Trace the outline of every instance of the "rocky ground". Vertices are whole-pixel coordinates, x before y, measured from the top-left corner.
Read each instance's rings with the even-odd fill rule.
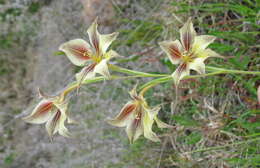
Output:
[[[68,60],[65,56],[55,56],[59,45],[64,42],[76,38],[82,38],[87,39],[86,30],[95,17],[99,15],[101,26],[101,32],[106,33],[115,31],[113,25],[114,9],[110,3],[99,0],[64,0],[50,1],[3,1],[0,5],[0,11],[5,22],[1,22],[1,30],[2,44],[0,52],[1,69],[0,101],[1,105],[0,114],[0,167],[23,168],[69,168],[84,167],[95,168],[108,167],[110,164],[120,162],[120,155],[123,155],[127,141],[125,137],[120,139],[119,134],[124,135],[123,131],[108,125],[104,120],[109,116],[114,116],[125,102],[121,98],[126,98],[127,94],[118,95],[116,87],[123,87],[117,82],[105,82],[89,88],[83,88],[79,96],[72,101],[70,109],[73,118],[81,124],[68,127],[74,134],[74,139],[67,139],[57,135],[51,143],[43,125],[35,125],[27,124],[20,119],[30,113],[32,109],[39,100],[36,93],[38,86],[51,95],[60,89],[64,87],[67,83],[72,81],[75,68]],[[107,85],[114,85],[105,92]],[[13,12],[12,10],[17,10],[18,14]],[[105,95],[106,100],[101,97]],[[108,91],[107,95],[103,93]],[[10,12],[4,15],[9,10]]]

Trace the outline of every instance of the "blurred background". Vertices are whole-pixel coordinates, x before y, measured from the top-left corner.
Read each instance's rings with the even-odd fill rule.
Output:
[[[113,43],[111,47],[124,57],[112,61],[112,63],[131,69],[145,72],[162,73],[172,73],[176,67],[170,63],[166,56],[159,48],[158,42],[165,40],[173,40],[179,37],[179,28],[191,17],[198,34],[209,34],[217,36],[217,40],[209,47],[227,58],[223,60],[211,58],[206,62],[212,66],[234,69],[260,71],[259,43],[260,35],[260,2],[256,0],[72,0],[0,0],[0,168],[151,168],[247,168],[257,168],[260,164],[260,141],[254,141],[250,143],[201,152],[190,152],[217,146],[224,146],[234,142],[240,142],[259,136],[260,128],[260,112],[256,96],[256,89],[260,82],[260,76],[223,75],[195,80],[184,80],[180,90],[179,105],[173,109],[171,105],[175,98],[174,86],[171,82],[158,86],[147,94],[147,100],[151,105],[162,104],[162,109],[159,115],[162,120],[177,126],[179,131],[154,129],[162,138],[162,143],[153,143],[141,137],[135,144],[130,145],[123,129],[109,126],[104,119],[115,116],[129,99],[128,93],[138,81],[141,85],[150,78],[120,81],[106,81],[81,87],[80,95],[71,99],[69,110],[73,118],[81,124],[68,126],[76,138],[70,139],[55,135],[53,143],[50,141],[44,126],[27,124],[20,119],[28,115],[39,101],[37,87],[49,94],[54,94],[74,80],[74,74],[80,70],[71,64],[67,57],[55,54],[58,50],[59,45],[71,39],[80,38],[88,40],[86,30],[95,18],[99,17],[99,31],[103,33],[120,32],[118,40]]]

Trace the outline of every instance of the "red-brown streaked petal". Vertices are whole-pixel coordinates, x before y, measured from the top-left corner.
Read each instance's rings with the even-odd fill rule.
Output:
[[[199,35],[201,36],[196,36],[194,42],[192,49],[194,53],[200,52],[202,50],[206,49],[210,43],[211,44],[216,38],[217,37],[210,35]]]
[[[92,46],[95,50],[95,54],[98,55],[100,55],[102,51],[101,49],[100,42],[100,35],[97,29],[98,24],[97,23],[97,19],[95,19],[95,20],[92,24],[88,29],[87,31],[90,41],[90,42]]]
[[[59,122],[61,115],[62,114],[60,110],[57,110],[54,114],[53,112],[52,118],[49,120],[48,121],[45,126],[49,136],[52,138],[54,134],[58,131],[59,127]]]
[[[52,114],[51,111],[53,107],[53,103],[49,101],[45,100],[42,100],[34,109],[32,113],[28,116],[23,118],[23,120],[29,123],[37,124],[41,124],[44,123],[49,120]]]
[[[177,86],[182,78],[188,75],[189,75],[189,68],[187,64],[183,63],[182,64],[181,63],[172,75],[175,85]]]
[[[119,33],[115,32],[114,33],[108,34],[100,35],[100,46],[103,54],[106,53],[106,52],[108,48],[111,44],[117,37]]]
[[[156,142],[160,142],[160,140],[157,136],[152,130],[152,125],[153,127],[154,120],[149,113],[149,111],[145,111],[144,113],[143,122],[142,122],[144,130],[144,137],[152,141]]]
[[[78,66],[81,66],[85,65],[88,60],[90,60],[92,53],[90,45],[85,41],[81,39],[74,39],[62,44],[59,48],[59,50],[63,51],[67,56],[72,63]]]
[[[182,56],[182,46],[180,42],[178,41],[180,40],[177,40],[173,41],[164,41],[159,43],[159,44],[161,48],[167,55],[172,63],[173,64],[179,64],[181,59],[180,59]]]
[[[135,141],[143,134],[143,129],[142,118],[142,116],[143,118],[142,113],[137,113],[139,114],[136,114],[135,118],[130,122],[128,124],[126,128],[126,130],[129,140],[131,144]]]
[[[123,107],[118,115],[113,119],[111,119],[107,120],[108,123],[115,126],[122,127],[126,126],[127,125],[129,121],[127,120],[131,119],[131,114],[132,116],[136,108],[136,104],[135,104],[131,102],[128,103]]]
[[[205,74],[205,66],[204,62],[205,58],[197,58],[192,61],[194,62],[189,63],[189,69],[190,69],[194,70],[200,74]]]
[[[194,41],[196,34],[195,30],[194,29],[193,25],[191,21],[191,19],[189,19],[180,30],[180,36],[181,42],[186,51],[190,51],[190,49],[191,49],[194,42]]]
[[[96,63],[92,63],[94,64],[91,64],[87,66],[84,67],[80,72],[75,75],[76,76],[76,80],[81,83],[83,81],[87,79],[91,79],[91,78],[95,77],[94,69],[96,65]]]

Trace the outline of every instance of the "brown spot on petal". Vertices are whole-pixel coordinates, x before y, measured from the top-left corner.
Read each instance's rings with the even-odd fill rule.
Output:
[[[37,112],[31,117],[37,117],[49,111],[49,109],[50,111],[53,106],[53,103],[51,102],[46,102],[42,104],[37,108]]]
[[[58,110],[53,118],[50,126],[51,133],[52,135],[54,131],[58,121],[59,120],[61,115],[61,112],[62,111]]]
[[[96,30],[95,29],[95,33],[93,33],[93,38],[92,36],[93,41],[92,42],[96,51],[97,54],[99,54],[99,49],[100,51],[99,45],[99,41]]]
[[[181,58],[181,52],[180,52],[178,47],[176,45],[173,45],[169,46],[169,51],[172,58],[175,59]]]
[[[185,71],[187,67],[187,64],[184,63],[180,65],[177,69],[177,76],[179,79],[183,71]]]
[[[184,48],[187,50],[185,51],[189,51],[191,47],[192,39],[193,41],[192,36],[190,32],[186,32],[183,36]]]
[[[130,105],[126,105],[122,110],[120,114],[117,118],[119,120],[121,120],[125,118],[132,112],[133,112],[136,107],[136,105],[134,104],[128,104]]]
[[[69,48],[72,53],[80,59],[86,60],[90,59],[89,51],[85,48],[83,47],[76,46],[72,46]]]

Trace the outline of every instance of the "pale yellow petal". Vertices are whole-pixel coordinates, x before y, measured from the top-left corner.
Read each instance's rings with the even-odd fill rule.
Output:
[[[211,57],[224,58],[224,57],[214,51],[210,49],[206,49],[202,55],[203,56],[207,58],[207,57]]]
[[[57,108],[58,109],[64,114],[68,113],[67,112],[68,106],[68,102],[63,101],[63,102],[54,103]]]
[[[58,110],[54,113],[53,114],[50,120],[49,119],[45,126],[49,136],[51,137],[58,131],[59,127],[59,120],[61,116],[61,112]]]
[[[183,63],[184,64],[180,64],[172,75],[174,82],[176,86],[178,85],[181,79],[183,79],[183,77],[187,76],[191,73],[190,72],[188,65]]]
[[[151,117],[148,111],[146,111],[144,112],[143,123],[144,133],[144,137],[152,141],[156,142],[160,142],[160,140],[157,136],[152,130],[152,127],[154,122],[153,117],[151,120]]]
[[[190,49],[191,49],[194,42],[194,39],[196,35],[196,33],[192,23],[191,19],[188,19],[188,20],[180,30],[180,37],[182,45],[185,49],[186,51],[190,51]]]
[[[52,115],[51,111],[53,107],[53,103],[49,101],[44,99],[45,100],[40,101],[40,102],[34,109],[32,113],[28,116],[23,118],[23,120],[29,123],[37,124],[41,124],[46,122],[50,119]]]
[[[150,117],[150,119],[154,119],[157,115],[161,108],[160,106],[157,106],[151,109],[147,109],[145,110],[149,112],[148,113]]]
[[[82,69],[82,70],[75,75],[76,79],[78,82],[82,82],[84,80],[90,79],[95,77],[95,74],[94,69],[96,65],[97,64],[92,64],[88,66],[86,66],[83,68]]]
[[[205,67],[204,60],[206,59],[202,58],[196,58],[193,62],[189,63],[189,69],[190,69],[194,70],[200,74],[205,74]]]
[[[133,89],[129,92],[130,97],[134,100],[140,99],[139,98],[139,97],[137,93],[137,89],[136,91],[137,87],[137,84],[136,84]]]
[[[58,124],[58,133],[63,136],[66,137],[71,137],[71,134],[65,126],[64,123],[65,125],[65,121],[67,118],[66,114],[62,113],[61,114]]]
[[[67,42],[60,45],[59,50],[63,51],[72,63],[78,66],[82,66],[86,64],[87,61],[91,59],[92,51],[90,45],[85,41],[81,39],[74,39],[76,40],[71,40]]]
[[[107,59],[111,59],[116,57],[120,57],[120,56],[117,52],[113,50],[109,50],[105,55],[106,60]]]
[[[179,64],[181,60],[182,54],[182,46],[179,40],[174,40],[176,41],[164,41],[159,43],[159,44],[161,48],[167,55],[172,63],[173,64]]]
[[[131,120],[133,120],[135,109],[136,111],[136,104],[135,104],[132,102],[128,102],[121,110],[119,114],[113,119],[111,119],[107,120],[108,123],[115,126],[122,127],[126,126],[130,121]]]
[[[108,48],[111,44],[117,37],[119,33],[115,32],[114,33],[108,34],[100,35],[100,46],[103,54],[106,53],[106,52]]]
[[[102,51],[100,44],[100,35],[97,29],[98,24],[97,23],[97,19],[95,19],[95,20],[88,29],[87,31],[90,41],[90,42],[92,46],[95,50],[95,54],[97,55],[101,55]]]
[[[96,65],[94,69],[94,72],[100,74],[106,78],[107,79],[111,78],[110,77],[110,75],[107,64],[108,60],[109,59],[104,59]]]
[[[168,124],[163,122],[164,121],[161,121],[157,116],[153,119],[155,119],[156,123],[159,128],[174,128],[174,126]]]
[[[212,43],[216,38],[215,36],[209,35],[199,35],[201,36],[196,36],[195,39],[192,50],[194,51],[192,52],[196,52],[195,53],[205,49],[209,46],[208,45]]]
[[[138,116],[127,125],[126,130],[130,143],[132,143],[137,140],[140,136],[141,135],[143,134],[143,125],[141,120],[142,118],[140,115]]]

